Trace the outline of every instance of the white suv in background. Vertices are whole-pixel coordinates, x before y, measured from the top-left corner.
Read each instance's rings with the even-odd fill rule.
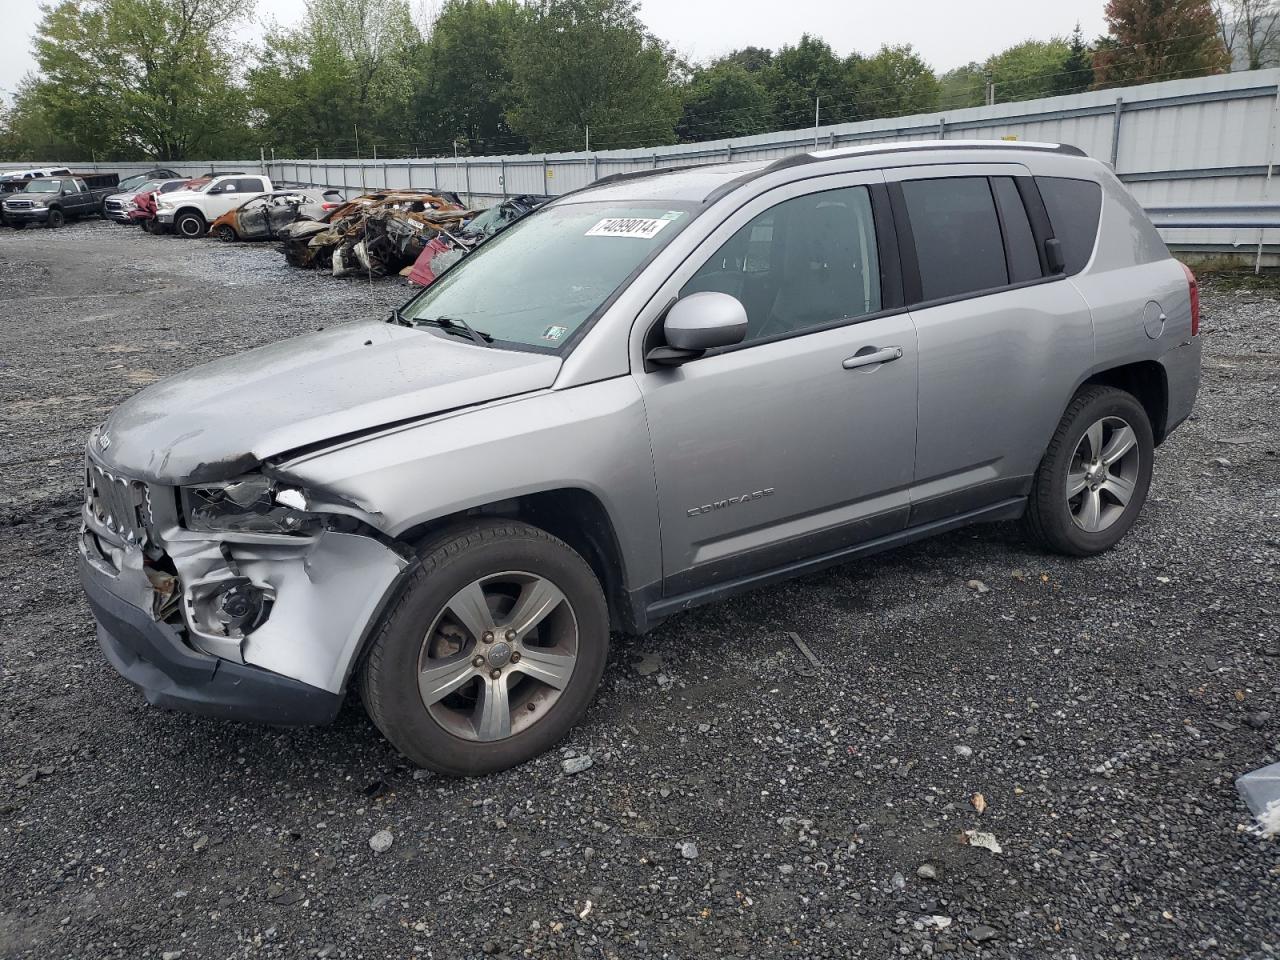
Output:
[[[270,178],[259,175],[234,174],[217,177],[200,189],[179,191],[157,198],[157,218],[161,224],[171,227],[182,237],[193,238],[205,236],[209,223],[253,197],[274,190]]]

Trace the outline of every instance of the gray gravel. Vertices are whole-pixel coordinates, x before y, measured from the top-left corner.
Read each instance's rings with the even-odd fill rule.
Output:
[[[397,281],[355,283],[289,270],[275,250],[155,237],[93,221],[59,231],[0,232],[0,406],[0,955],[6,958],[473,957],[869,957],[951,954],[988,957],[1270,957],[1280,951],[1280,844],[1250,837],[1232,778],[1280,757],[1280,394],[1280,285],[1233,280],[1205,285],[1206,378],[1196,416],[1160,449],[1150,503],[1130,537],[1112,554],[1081,562],[1048,556],[1026,546],[1012,525],[973,529],[677,617],[643,640],[618,638],[599,700],[561,749],[501,776],[456,783],[415,771],[380,739],[353,699],[330,729],[274,731],[151,710],[102,660],[72,572],[82,439],[107,410],[142,384],[209,358],[348,318],[381,313],[406,293]],[[794,630],[821,662],[816,672],[787,635]],[[974,842],[988,832],[1001,852]]]

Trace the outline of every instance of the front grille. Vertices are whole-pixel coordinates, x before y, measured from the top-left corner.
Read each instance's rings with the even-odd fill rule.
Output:
[[[138,481],[112,474],[91,460],[86,463],[85,492],[87,514],[94,524],[130,544],[146,544],[150,508],[146,486]]]
[[[123,207],[123,202],[118,200],[109,200],[105,202],[105,209],[119,212]]]
[[[6,206],[11,209],[25,208],[29,208],[32,206],[32,202],[28,200],[12,200],[6,202]]]

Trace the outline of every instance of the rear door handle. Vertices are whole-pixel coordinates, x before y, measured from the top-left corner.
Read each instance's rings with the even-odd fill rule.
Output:
[[[844,369],[851,369],[890,362],[903,357],[903,351],[901,347],[893,346],[883,348],[866,353],[860,352],[844,360],[842,365]]]

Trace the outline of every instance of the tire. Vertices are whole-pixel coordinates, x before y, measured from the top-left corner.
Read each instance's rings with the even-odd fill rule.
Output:
[[[227,224],[224,224],[217,227],[215,234],[216,238],[220,241],[230,243],[239,239],[234,228]]]
[[[1132,394],[1104,385],[1081,388],[1067,408],[1034,477],[1025,520],[1032,537],[1050,550],[1072,556],[1092,556],[1109,550],[1124,537],[1140,513],[1149,489],[1154,459],[1153,431],[1145,408]]]
[[[156,219],[142,220],[142,228],[149,234],[155,236],[163,235],[168,232],[165,226]]]
[[[55,208],[49,211],[47,222],[48,229],[56,229],[62,227],[66,222],[65,216],[61,210]]]
[[[183,238],[192,239],[203,237],[207,230],[207,223],[202,215],[194,211],[185,211],[175,218],[174,225],[174,231]]]
[[[21,230],[25,228],[26,224],[22,222],[15,222],[9,225],[16,230]]]
[[[607,660],[609,633],[607,606],[599,582],[583,558],[563,542],[540,529],[516,521],[483,521],[442,534],[421,548],[421,564],[384,617],[359,671],[360,694],[373,723],[402,754],[421,766],[447,776],[476,776],[507,769],[549,750],[577,723],[593,699]],[[556,685],[535,679],[544,663]],[[518,624],[516,617],[531,625],[519,634],[505,631]],[[484,604],[467,606],[478,590]],[[471,629],[453,609],[463,610]],[[542,611],[520,615],[521,609]]]

